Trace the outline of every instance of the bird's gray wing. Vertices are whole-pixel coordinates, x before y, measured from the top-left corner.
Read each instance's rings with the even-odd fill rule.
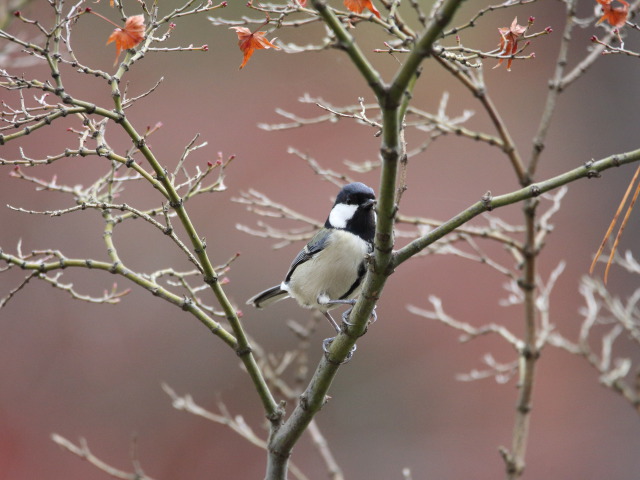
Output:
[[[285,279],[285,283],[289,282],[290,278],[297,267],[312,258],[318,253],[323,250],[329,236],[327,230],[321,229],[298,254],[292,263]]]

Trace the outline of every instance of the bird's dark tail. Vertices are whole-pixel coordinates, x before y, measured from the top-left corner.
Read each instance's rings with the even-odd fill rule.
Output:
[[[289,297],[289,293],[282,289],[280,285],[277,285],[266,290],[250,298],[246,303],[254,306],[257,308],[262,308],[285,298]]]

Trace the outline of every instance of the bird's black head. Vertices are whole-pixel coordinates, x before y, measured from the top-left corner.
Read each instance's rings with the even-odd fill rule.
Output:
[[[325,228],[334,228],[346,230],[360,237],[367,242],[372,242],[375,232],[376,215],[375,212],[375,195],[373,189],[359,182],[355,182],[347,185],[342,188],[337,197],[333,207],[325,224]]]

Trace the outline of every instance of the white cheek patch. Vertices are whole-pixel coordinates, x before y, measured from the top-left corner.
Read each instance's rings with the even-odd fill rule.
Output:
[[[337,204],[332,209],[329,216],[329,222],[332,227],[337,228],[345,228],[348,221],[352,218],[358,207],[357,205]]]

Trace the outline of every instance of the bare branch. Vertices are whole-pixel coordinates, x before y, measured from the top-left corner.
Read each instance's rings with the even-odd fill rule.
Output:
[[[111,466],[97,457],[91,452],[85,439],[83,438],[80,439],[80,445],[76,445],[65,438],[58,434],[55,433],[50,436],[55,443],[64,449],[88,462],[99,470],[114,478],[125,480],[154,480],[142,472],[137,461],[134,462],[135,471],[131,473],[117,469]]]

